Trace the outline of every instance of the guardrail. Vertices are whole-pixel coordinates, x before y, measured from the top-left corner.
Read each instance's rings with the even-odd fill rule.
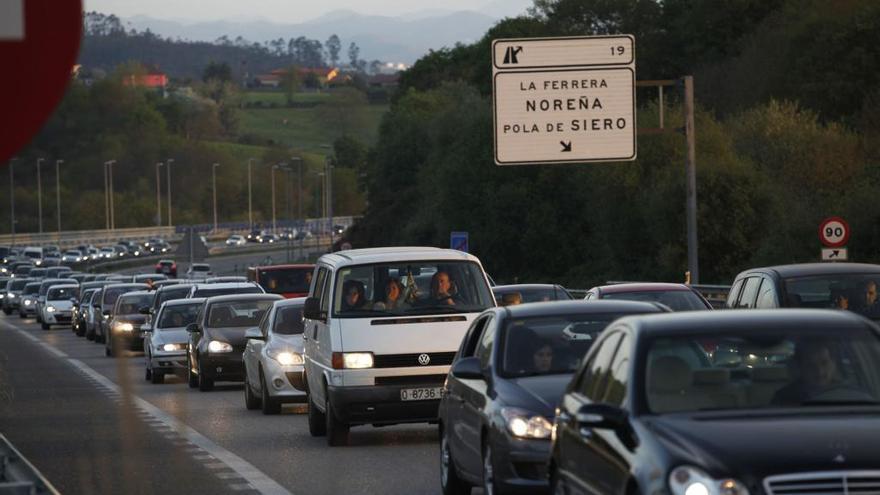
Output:
[[[0,433],[0,494],[59,495],[58,490],[46,479],[40,473],[31,463],[18,452],[5,436]]]

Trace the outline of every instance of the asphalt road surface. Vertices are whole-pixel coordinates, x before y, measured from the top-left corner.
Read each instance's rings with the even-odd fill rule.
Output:
[[[142,353],[119,358],[104,358],[103,347],[73,335],[69,328],[57,327],[43,332],[33,321],[0,314],[0,430],[62,493],[215,494],[221,493],[364,494],[439,494],[438,434],[436,426],[424,424],[376,428],[368,426],[352,428],[350,447],[328,448],[324,439],[309,436],[305,406],[287,405],[280,416],[268,416],[244,408],[243,387],[238,383],[220,383],[215,391],[205,393],[188,388],[183,378],[168,376],[165,384],[155,385],[145,381]]]

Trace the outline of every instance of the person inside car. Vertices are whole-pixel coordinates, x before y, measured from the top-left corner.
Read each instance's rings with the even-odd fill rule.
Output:
[[[507,293],[502,295],[501,306],[508,306],[522,304],[522,295],[518,292],[513,292],[511,293]]]
[[[439,271],[431,278],[431,304],[450,305],[456,305],[455,296],[454,285],[448,273],[444,271]]]
[[[343,283],[343,290],[342,311],[361,309],[364,305],[365,301],[364,296],[364,287],[362,282],[355,280],[348,280]]]
[[[389,310],[400,309],[405,303],[402,296],[403,290],[401,283],[395,278],[390,278],[385,285],[385,297],[384,301],[379,301],[374,304],[374,309],[381,310]]]
[[[795,368],[799,376],[796,380],[778,390],[772,399],[772,403],[778,405],[799,405],[806,401],[812,400],[834,389],[845,385],[840,376],[836,361],[830,347],[826,343],[812,340],[801,341],[797,346],[794,356]]]
[[[532,356],[534,369],[535,373],[543,374],[549,372],[553,366],[553,346],[549,343],[545,343],[539,346]]]

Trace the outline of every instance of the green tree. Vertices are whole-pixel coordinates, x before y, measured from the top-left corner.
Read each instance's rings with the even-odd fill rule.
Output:
[[[227,83],[232,81],[232,71],[228,63],[211,61],[203,70],[202,81],[206,83],[210,81],[217,81],[221,83]]]
[[[332,34],[325,43],[325,48],[326,48],[331,66],[335,67],[339,61],[339,57],[341,50],[341,43],[340,39],[336,34]]]

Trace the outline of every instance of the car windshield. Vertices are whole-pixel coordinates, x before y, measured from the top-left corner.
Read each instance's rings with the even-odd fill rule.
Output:
[[[790,307],[831,308],[847,309],[874,320],[880,320],[880,299],[878,299],[878,284],[880,284],[880,274],[841,274],[835,275],[795,278],[785,280],[786,300],[783,305]]]
[[[204,297],[204,298],[222,295],[241,294],[257,294],[262,293],[262,290],[258,287],[251,285],[244,287],[216,288],[217,289],[207,288],[200,288],[195,291],[192,297],[200,298]]]
[[[12,291],[20,291],[28,284],[28,280],[17,280],[13,279],[8,282],[7,290]]]
[[[471,262],[425,261],[421,262],[391,263],[351,266],[338,270],[333,303],[334,315],[345,318],[423,314],[479,312],[495,304],[482,271],[478,264]]]
[[[193,265],[191,268],[192,271],[202,271],[206,272],[210,271],[210,266],[206,265]]]
[[[52,288],[48,291],[47,296],[47,300],[68,300],[78,296],[78,288]]]
[[[123,295],[119,300],[116,312],[116,314],[125,315],[135,314],[139,313],[140,309],[145,306],[149,306],[152,302],[152,294],[143,294],[141,295]]]
[[[41,286],[42,285],[38,283],[36,284],[30,284],[26,285],[23,291],[24,296],[25,295],[38,294]]]
[[[603,294],[603,299],[613,299],[646,302],[657,302],[665,305],[674,311],[685,311],[704,310],[709,309],[699,296],[690,290],[669,290],[667,291],[646,291],[616,292]]]
[[[47,270],[43,268],[40,268],[36,269],[31,269],[29,273],[30,278],[31,277],[41,277],[45,276]]]
[[[771,329],[744,332],[740,335],[711,333],[696,336],[661,338],[651,342],[644,367],[647,405],[656,414],[707,410],[744,409],[838,405],[880,404],[880,340],[872,331],[866,329],[830,329],[790,332]],[[696,349],[702,351],[701,363],[688,358]]]
[[[493,290],[494,294],[499,302],[512,300],[521,303],[541,302],[561,300],[570,300],[572,298],[568,292],[557,287],[542,287],[538,288],[529,288],[501,289]]]
[[[308,293],[310,286],[313,268],[289,268],[285,269],[264,270],[259,275],[259,283],[267,292],[279,294],[290,293],[299,293],[303,294]]]
[[[285,306],[278,309],[275,316],[275,320],[273,328],[273,332],[277,334],[288,335],[295,335],[302,334],[304,329],[303,322],[303,305],[294,305],[292,306]]]
[[[207,327],[211,328],[248,327],[253,327],[258,326],[260,321],[265,313],[272,305],[274,301],[270,300],[251,300],[249,301],[238,301],[220,302],[211,304],[208,310]]]
[[[526,318],[516,318],[508,320],[501,334],[502,348],[500,367],[502,376],[513,377],[573,373],[594,341],[608,324],[623,314],[601,314],[557,315]]]
[[[145,289],[145,287],[136,286],[132,287],[118,287],[103,289],[102,304],[105,308],[113,307],[119,297],[125,293]]]
[[[161,316],[159,320],[158,328],[162,329],[173,328],[180,328],[188,326],[190,324],[195,323],[198,312],[203,303],[199,303],[166,305],[162,310]]]

